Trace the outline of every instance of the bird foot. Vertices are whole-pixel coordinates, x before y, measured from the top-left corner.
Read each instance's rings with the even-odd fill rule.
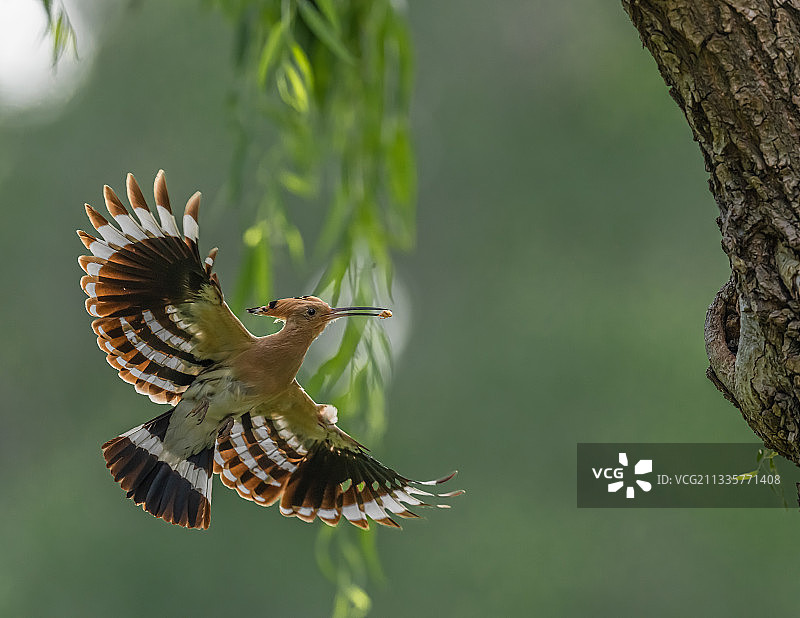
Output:
[[[218,439],[227,439],[229,436],[234,423],[234,419],[233,416],[228,416],[221,424],[218,433]]]
[[[187,416],[199,416],[197,423],[199,426],[204,420],[209,407],[209,400],[205,399],[201,402],[190,411]]]
[[[321,422],[328,425],[335,425],[338,421],[338,411],[336,407],[329,404],[319,404],[317,412]]]

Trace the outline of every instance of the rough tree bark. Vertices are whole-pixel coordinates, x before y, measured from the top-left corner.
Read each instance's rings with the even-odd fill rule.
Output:
[[[708,377],[741,412],[748,424],[767,446],[800,465],[800,219],[800,0],[621,0],[670,89],[670,93],[684,113],[704,157],[711,190],[718,204],[722,246],[731,261],[731,278],[719,292],[708,310],[705,328],[706,351],[710,362]]]

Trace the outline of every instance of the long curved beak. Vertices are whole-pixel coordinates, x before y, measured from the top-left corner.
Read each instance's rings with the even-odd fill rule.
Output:
[[[378,307],[360,306],[355,306],[351,307],[342,307],[332,308],[329,319],[335,319],[340,317],[353,316],[370,316],[382,318],[391,317],[392,314],[390,310]]]

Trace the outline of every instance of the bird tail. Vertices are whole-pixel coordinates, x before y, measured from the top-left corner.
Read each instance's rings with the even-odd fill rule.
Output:
[[[212,481],[213,446],[185,458],[176,457],[164,447],[164,440],[173,409],[103,444],[102,449],[104,457],[114,479],[134,502],[153,515],[171,523],[190,528],[207,529],[210,523],[210,509]]]
[[[369,527],[369,519],[386,526],[401,527],[390,515],[406,518],[420,517],[405,506],[432,506],[422,501],[428,497],[449,497],[460,495],[462,491],[434,494],[419,487],[442,484],[455,476],[455,472],[441,479],[430,481],[415,481],[402,476],[370,456],[363,447],[340,431],[334,431],[325,439],[308,442],[292,431],[286,419],[276,416],[269,418],[248,413],[235,421],[229,431],[219,435],[214,461],[214,471],[219,474],[225,485],[236,490],[240,496],[267,507],[280,499],[280,512],[285,516],[294,516],[309,523],[317,517],[330,526],[337,525],[342,516],[352,524],[365,529]],[[441,509],[449,505],[435,504]]]

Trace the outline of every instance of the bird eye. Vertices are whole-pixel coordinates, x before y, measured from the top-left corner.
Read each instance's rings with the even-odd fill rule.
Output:
[[[307,310],[307,314],[310,316],[311,316],[315,315],[316,311],[315,308],[311,307],[310,306]]]

